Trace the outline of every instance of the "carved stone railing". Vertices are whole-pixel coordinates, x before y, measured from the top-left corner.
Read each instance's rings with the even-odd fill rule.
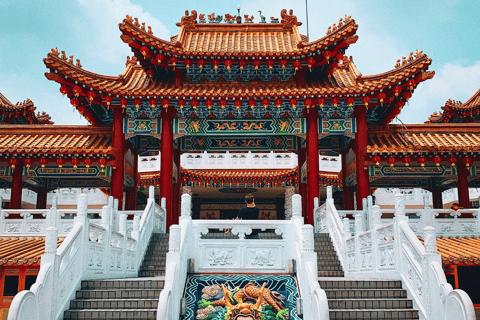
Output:
[[[295,272],[292,267],[295,260],[297,276],[303,304],[304,319],[328,319],[328,305],[325,293],[319,286],[318,281],[316,254],[314,251],[313,226],[303,225],[303,219],[301,213],[301,199],[299,195],[294,195],[292,200],[293,212],[291,220],[283,221],[248,221],[222,220],[208,221],[191,219],[191,195],[183,194],[182,201],[180,224],[171,226],[170,231],[169,248],[166,264],[165,286],[161,293],[157,313],[157,319],[168,320],[179,320],[180,306],[188,269],[193,272],[249,273],[282,273]],[[269,230],[274,230],[277,236],[272,239],[245,239],[254,229]],[[227,239],[213,239],[207,236],[214,230],[221,230],[230,229],[234,237]]]
[[[397,279],[402,281],[409,297],[413,302],[415,309],[419,310],[420,319],[466,319],[471,320],[475,319],[475,315],[472,302],[466,293],[461,290],[453,290],[450,284],[448,284],[441,266],[441,257],[436,252],[436,239],[435,228],[427,225],[423,230],[425,248],[421,243],[410,227],[406,216],[403,195],[397,194],[395,198],[395,217],[393,223],[383,224],[379,221],[380,211],[378,206],[373,206],[375,215],[370,230],[364,231],[361,225],[362,219],[356,219],[356,234],[352,237],[346,238],[344,252],[346,277],[361,278]]]
[[[139,173],[146,172],[151,172],[160,171],[161,159],[160,153],[159,155],[151,156],[138,156],[138,171]]]
[[[58,249],[57,244],[59,233],[60,215],[56,207],[56,201],[52,202],[52,207],[48,212],[45,221],[47,227],[45,231],[45,253],[42,257],[40,270],[36,282],[30,290],[25,290],[16,295],[12,302],[8,317],[9,320],[25,320],[62,319],[64,311],[80,286],[81,280],[136,277],[148,243],[153,232],[165,232],[165,207],[161,208],[154,203],[154,188],[150,187],[147,205],[141,216],[135,214],[131,238],[127,233],[127,211],[117,211],[118,200],[109,199],[109,205],[102,207],[100,223],[93,223],[87,218],[88,210],[88,198],[86,194],[79,194],[77,208],[72,228]]]

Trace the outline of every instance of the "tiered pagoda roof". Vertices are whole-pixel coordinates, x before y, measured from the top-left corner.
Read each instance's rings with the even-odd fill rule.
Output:
[[[62,85],[61,92],[67,94],[72,104],[93,124],[111,124],[110,106],[126,108],[129,117],[133,117],[137,108],[146,108],[151,117],[157,117],[162,107],[173,105],[186,116],[210,105],[207,114],[219,110],[220,117],[230,114],[243,118],[250,108],[257,107],[260,111],[256,117],[276,115],[283,116],[290,114],[299,117],[303,108],[317,105],[334,108],[341,107],[350,113],[356,105],[368,104],[368,124],[387,124],[396,116],[419,83],[432,77],[434,73],[427,70],[432,61],[420,51],[398,61],[393,70],[378,75],[362,76],[351,58],[344,56],[346,48],[357,41],[356,31],[358,26],[352,18],[346,17],[328,30],[326,37],[310,42],[297,31],[299,23],[293,13],[283,9],[279,23],[207,23],[204,15],[197,16],[196,11],[181,18],[179,33],[168,40],[156,38],[150,28],[129,16],[120,24],[121,39],[130,46],[135,56],[128,58],[125,72],[119,76],[105,76],[85,71],[78,60],[76,64],[63,53],[54,48],[44,61],[49,71],[45,77]]]
[[[0,124],[53,124],[49,115],[44,112],[40,113],[35,113],[36,108],[31,100],[27,99],[28,100],[22,102],[18,102],[15,104],[11,103],[5,96],[0,93]]]
[[[431,115],[426,123],[463,123],[480,122],[480,88],[477,92],[464,103],[456,101],[449,99],[441,109],[444,110],[439,113],[435,112]]]
[[[367,153],[374,154],[394,154],[398,153],[402,154],[425,153],[472,153],[480,151],[480,124],[411,124],[407,125],[369,126],[369,139],[367,149]]]

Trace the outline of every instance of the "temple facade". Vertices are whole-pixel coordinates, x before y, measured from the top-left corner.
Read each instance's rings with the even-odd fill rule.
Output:
[[[430,248],[434,237],[419,233],[434,222],[422,218],[422,230],[401,229],[403,218],[430,217],[431,210],[444,209],[443,192],[454,188],[458,189],[458,202],[451,203],[453,210],[469,221],[478,217],[472,206],[468,188],[480,188],[479,158],[480,146],[479,91],[465,103],[447,101],[440,114],[434,113],[425,124],[391,125],[419,86],[433,77],[436,72],[428,70],[432,60],[421,51],[412,52],[382,74],[362,75],[347,50],[358,41],[356,21],[347,15],[327,30],[325,37],[310,42],[298,29],[301,24],[292,11],[283,10],[278,19],[253,23],[248,16],[229,16],[223,24],[215,17],[188,11],[178,24],[179,32],[169,39],[159,39],[149,27],[129,15],[120,23],[121,41],[131,48],[132,56],[127,58],[125,71],[119,76],[100,75],[86,70],[55,47],[44,59],[47,79],[55,82],[72,107],[90,123],[86,126],[54,125],[47,114],[35,114],[31,100],[14,105],[0,94],[0,186],[10,190],[10,199],[2,203],[1,223],[8,223],[8,219],[43,219],[52,226],[64,221],[61,240],[42,249],[37,242],[28,243],[23,253],[13,253],[7,243],[4,256],[10,267],[2,269],[0,285],[4,286],[9,270],[20,270],[19,286],[27,289],[40,267],[40,256],[62,252],[71,230],[98,230],[85,237],[100,245],[102,232],[111,233],[116,252],[132,239],[118,255],[118,265],[128,256],[139,263],[120,267],[122,273],[105,272],[105,279],[114,275],[131,276],[151,269],[139,269],[149,240],[152,232],[170,233],[170,252],[183,252],[182,238],[171,239],[183,221],[205,220],[206,226],[198,226],[198,238],[203,240],[215,226],[224,235],[224,220],[235,218],[247,193],[253,193],[261,209],[260,220],[272,220],[273,226],[258,224],[260,230],[275,230],[276,234],[264,236],[272,243],[268,256],[232,263],[229,250],[210,252],[209,264],[218,274],[223,266],[235,265],[228,273],[240,273],[242,265],[253,273],[268,273],[268,266],[278,273],[294,273],[285,261],[316,260],[307,254],[295,258],[286,253],[288,228],[295,235],[294,222],[313,226],[311,242],[318,238],[319,246],[330,246],[336,264],[318,275],[330,277],[356,276],[384,277],[381,272],[396,269],[399,275],[394,287],[402,285],[400,275],[405,265],[393,267],[393,246],[401,254],[396,242],[405,237],[420,256],[437,253]],[[384,207],[386,223],[382,228],[372,196],[376,190],[385,188],[420,188],[431,192],[433,205],[420,201],[421,213],[410,214],[400,202]],[[67,212],[54,200],[47,205],[47,195],[54,189],[82,188],[100,190],[109,198],[102,209],[92,206],[90,213],[79,203],[76,213]],[[378,244],[380,266],[377,273],[363,266],[366,251],[359,247],[361,233],[373,232]],[[407,289],[417,311],[404,318],[436,319],[431,304],[413,289]],[[453,288],[460,289],[456,264],[447,242],[439,243],[447,275],[454,274]],[[22,188],[36,192],[35,212],[23,213]],[[3,235],[34,236],[36,228],[30,231],[2,228]],[[244,229],[232,229],[242,242],[248,235]],[[19,288],[3,293],[8,305]],[[195,262],[196,273],[208,272],[208,266]],[[275,251],[284,261],[278,265],[269,255]],[[178,319],[179,307],[167,305],[176,314],[167,319]],[[58,220],[47,218],[58,210],[64,214]],[[15,254],[28,257],[31,265],[15,258]],[[473,258],[461,266],[477,265],[480,260]],[[315,311],[306,311],[305,319],[314,319]],[[66,311],[64,319],[75,319],[74,312]],[[190,245],[206,249],[197,238]],[[99,257],[88,257],[91,269]],[[449,212],[437,211],[441,218],[448,218]],[[282,242],[282,249],[275,249],[275,239]],[[251,317],[234,319],[261,319],[252,311]],[[468,319],[470,305],[462,304]],[[207,224],[218,219],[221,227]],[[333,239],[320,240],[326,232]],[[80,220],[80,212],[92,220]],[[65,220],[74,217],[76,221],[70,225]],[[446,315],[454,312],[443,305]],[[147,216],[153,229],[147,229]],[[364,246],[378,246],[367,241]]]

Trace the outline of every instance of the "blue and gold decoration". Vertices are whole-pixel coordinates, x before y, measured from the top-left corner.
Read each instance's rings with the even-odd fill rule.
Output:
[[[183,137],[181,144],[181,149],[185,151],[208,150],[286,150],[297,150],[297,138],[294,136],[282,136],[246,137],[239,136],[235,137],[229,136],[207,136],[204,135],[200,136],[189,136]]]
[[[260,313],[254,312],[251,313],[251,319],[274,320],[290,319],[295,320],[299,320],[303,318],[296,315],[296,301],[299,297],[297,285],[295,277],[288,275],[193,275],[188,277],[185,291],[186,307],[186,315],[182,316],[181,320],[203,319],[208,320],[223,320],[235,317],[235,306],[254,304],[257,302],[256,298],[263,284],[265,284],[263,295],[262,305]],[[230,302],[233,306],[227,307],[224,298],[224,293],[222,289],[222,284],[226,289]]]
[[[356,133],[356,122],[355,118],[349,118],[343,119],[337,118],[339,119],[319,119],[320,134],[331,134],[335,135],[352,134]]]
[[[145,118],[139,118],[135,119],[125,118],[124,121],[124,134],[161,134],[161,119],[155,118],[151,119]]]

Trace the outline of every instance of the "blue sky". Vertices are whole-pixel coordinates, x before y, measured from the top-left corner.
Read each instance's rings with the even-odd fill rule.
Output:
[[[46,1],[30,0],[1,0],[0,5],[0,91],[14,103],[29,98],[33,100],[38,110],[45,110],[57,124],[86,124],[79,114],[73,112],[68,100],[59,93],[59,85],[46,79],[43,74],[47,71],[42,60],[53,46],[79,59],[86,70],[107,75],[117,75],[123,72],[127,55],[131,55],[129,47],[121,41],[118,26],[127,13],[152,26],[155,35],[167,39],[179,30],[174,24],[179,21],[185,10],[196,10],[200,13],[235,14],[237,5],[241,5],[243,14],[254,15],[258,21],[258,10],[262,10],[264,17],[279,16],[282,8],[293,9],[299,20],[305,22],[305,1],[263,0],[184,1],[144,0],[50,0]],[[404,0],[400,1],[368,0],[359,1],[347,0],[328,1],[322,0],[310,0],[308,4],[309,12],[309,32],[311,40],[324,36],[328,27],[346,14],[351,15],[359,25],[359,40],[346,51],[352,57],[362,75],[381,73],[393,69],[396,60],[417,49],[421,50],[434,60],[430,69],[436,71],[435,78],[419,85],[412,98],[399,117],[405,123],[423,123],[433,111],[438,111],[448,98],[465,101],[480,87],[480,29],[477,16],[480,11],[480,0]],[[306,24],[299,28],[306,35]]]

